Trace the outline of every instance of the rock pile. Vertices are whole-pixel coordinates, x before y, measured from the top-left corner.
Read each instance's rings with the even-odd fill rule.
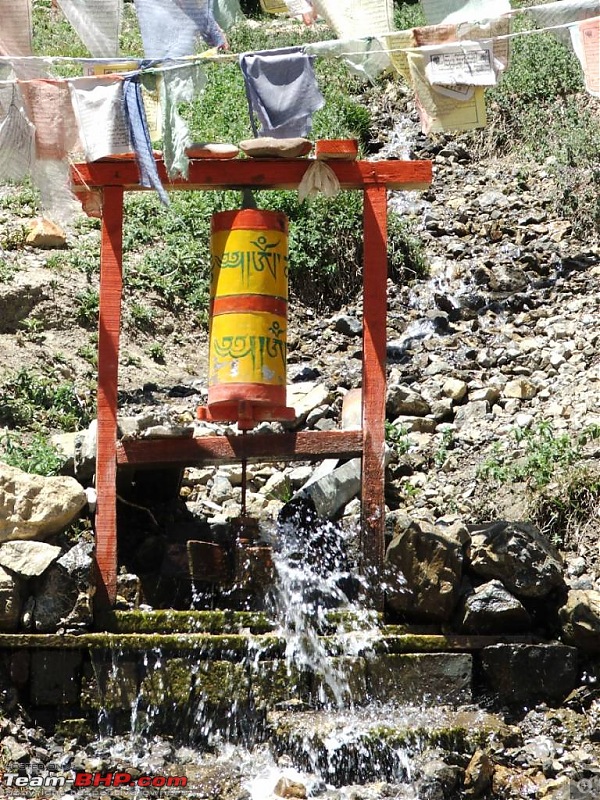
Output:
[[[77,628],[91,624],[92,570],[93,543],[82,541],[74,544],[65,539],[61,546],[48,543],[46,539],[56,539],[77,518],[87,502],[84,488],[72,477],[62,476],[43,478],[0,463],[0,632],[27,630],[38,633],[55,631],[61,627]]]

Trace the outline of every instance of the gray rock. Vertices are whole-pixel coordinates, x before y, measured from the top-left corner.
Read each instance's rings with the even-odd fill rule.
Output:
[[[479,206],[482,210],[487,210],[493,208],[504,208],[508,207],[509,203],[508,197],[498,190],[492,189],[481,194],[478,199],[477,202]]]
[[[564,641],[587,652],[600,653],[600,592],[595,590],[570,590],[568,595],[566,604],[560,609],[559,614]]]
[[[354,497],[359,493],[361,486],[361,459],[356,457],[316,479],[311,479],[308,485],[304,486],[293,498],[306,495],[310,497],[314,503],[318,516],[325,518],[331,518]]]
[[[367,660],[367,681],[370,697],[379,702],[421,705],[433,705],[439,703],[456,705],[470,702],[472,698],[472,655],[462,653],[411,653],[409,654],[388,654],[378,655]]]
[[[287,392],[287,404],[295,409],[296,414],[295,427],[303,422],[311,411],[320,406],[331,403],[331,393],[325,384],[315,384],[311,382],[299,382],[288,385]]]
[[[508,592],[499,580],[493,580],[478,587],[463,599],[459,612],[460,626],[467,633],[479,634],[512,633],[528,629],[531,624],[530,616],[520,601]]]
[[[498,521],[483,530],[471,533],[471,545],[469,553],[470,567],[473,573],[483,578],[500,580],[508,590],[518,597],[533,598],[544,598],[554,589],[565,587],[562,560],[556,548],[534,526],[519,522]]]
[[[30,474],[0,462],[0,542],[18,539],[43,540],[65,528],[77,515],[88,501],[83,488],[74,478],[63,476],[44,477]]]
[[[451,616],[457,604],[462,573],[463,559],[462,547],[456,542],[439,533],[421,530],[418,524],[413,522],[407,527],[403,527],[394,537],[387,550],[385,558],[388,569],[400,574],[406,582],[405,586],[391,590],[387,597],[387,603],[391,609],[404,615],[408,618],[447,621]]]
[[[357,337],[362,335],[362,323],[359,319],[345,315],[339,315],[334,320],[334,329],[338,332],[346,336]]]
[[[22,579],[15,575],[0,567],[0,631],[5,632],[11,632],[17,630],[21,614],[24,591],[24,583]]]
[[[73,610],[78,598],[79,593],[76,580],[68,574],[67,570],[54,563],[43,576],[39,587],[35,593],[35,607],[33,613],[34,628],[36,633],[48,633],[56,631]]]
[[[400,416],[412,416],[423,417],[430,413],[430,407],[429,403],[413,390],[401,385],[390,385],[387,390],[386,407],[386,416],[391,419]]]
[[[218,504],[221,504],[226,501],[233,498],[233,488],[231,483],[227,476],[217,473],[213,479],[213,484],[210,490],[209,495],[210,500]]]
[[[40,576],[61,553],[61,548],[41,542],[13,540],[0,545],[0,566],[10,570],[24,577],[31,577]]]
[[[488,404],[486,400],[479,400],[469,402],[465,405],[457,407],[454,422],[459,428],[465,425],[471,425],[486,419],[489,409]]]
[[[58,559],[57,564],[66,570],[67,574],[74,579],[80,588],[84,588],[93,584],[93,578],[94,562],[93,557],[94,545],[89,542],[80,542],[71,548],[62,556]]]
[[[540,645],[512,644],[500,644],[485,648],[481,651],[481,660],[484,676],[490,688],[497,696],[500,701],[512,704],[529,704],[541,702],[557,703],[563,700],[572,690],[576,683],[578,668],[577,650],[560,644]]]
[[[77,435],[75,440],[74,459],[74,472],[79,481],[86,482],[92,479],[95,472],[97,445],[97,420],[93,419],[87,430]]]

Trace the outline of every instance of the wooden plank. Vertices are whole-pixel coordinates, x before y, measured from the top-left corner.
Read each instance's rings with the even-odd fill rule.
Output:
[[[216,436],[168,439],[128,440],[119,442],[117,448],[117,464],[124,466],[146,467],[179,466],[238,462],[243,458],[253,461],[269,462],[295,460],[316,461],[331,457],[348,458],[360,456],[362,452],[362,431],[309,431],[299,433]]]
[[[363,278],[363,379],[362,396],[363,400],[362,419],[363,434],[361,551],[363,559],[363,568],[373,587],[372,599],[375,607],[382,608],[384,595],[378,590],[384,555],[385,506],[384,493],[385,466],[386,339],[387,285],[387,189],[380,187],[368,187],[364,194],[364,255]]]
[[[98,358],[98,386],[97,409],[98,429],[96,475],[97,503],[95,526],[96,532],[96,563],[98,580],[95,601],[99,607],[113,604],[116,596],[117,557],[116,476],[117,404],[119,343],[122,289],[122,245],[123,191],[121,187],[107,186],[103,192],[103,215],[102,220]]]
[[[251,187],[257,189],[296,189],[306,170],[314,161],[306,159],[261,159],[197,160],[190,163],[188,181],[181,178],[169,181],[161,158],[157,162],[159,174],[167,190],[204,190],[243,187]],[[343,189],[358,189],[375,185],[402,190],[425,189],[430,185],[432,178],[432,166],[430,161],[405,161],[396,160],[372,162],[366,161],[344,162],[329,161],[328,165],[335,173]],[[72,169],[72,181],[75,188],[79,186],[86,189],[107,186],[121,186],[129,191],[141,190],[137,165],[133,159],[129,161],[101,161],[74,165]]]

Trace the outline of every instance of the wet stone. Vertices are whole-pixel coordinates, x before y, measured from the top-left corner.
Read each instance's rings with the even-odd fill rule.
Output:
[[[575,685],[578,672],[578,658],[577,649],[558,644],[542,645],[510,644],[498,644],[483,649],[481,653],[481,662],[485,679],[489,687],[501,702],[512,704],[529,704],[537,702],[560,703],[571,691]]]
[[[310,678],[309,673],[289,664],[282,660],[274,660],[270,661],[260,661],[253,667],[251,675],[251,687],[253,702],[259,706],[266,706],[270,708],[290,700],[308,700],[310,693]]]
[[[79,683],[78,676],[81,668],[82,656],[81,652],[65,650],[61,651],[49,651],[37,650],[32,653],[30,695],[32,704],[36,706],[49,706],[75,704],[79,703]]]
[[[324,670],[320,673],[314,673],[312,681],[311,694],[316,704],[335,705],[342,703],[343,705],[360,704],[367,702],[369,695],[367,680],[367,662],[364,658],[341,657],[330,657],[324,665]]]
[[[367,671],[369,692],[372,699],[377,701],[404,704],[461,704],[471,702],[472,656],[467,654],[432,653],[430,654],[411,654],[381,655],[368,661]]]

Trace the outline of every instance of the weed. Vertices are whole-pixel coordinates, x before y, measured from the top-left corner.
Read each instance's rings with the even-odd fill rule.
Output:
[[[66,459],[59,452],[55,446],[51,444],[43,434],[37,433],[27,442],[24,437],[7,432],[0,441],[0,451],[3,462],[26,472],[46,476],[59,474],[65,463]]]
[[[7,193],[0,197],[0,209],[4,209],[9,211],[16,216],[21,216],[29,218],[35,216],[38,205],[38,200],[36,191],[29,182],[25,182],[21,185],[15,186],[13,191]]]
[[[27,317],[19,321],[19,326],[24,332],[25,338],[34,342],[38,342],[42,340],[42,333],[44,329],[44,321],[36,317]]]
[[[453,432],[451,429],[445,429],[442,434],[442,439],[438,447],[434,453],[433,458],[435,466],[439,469],[441,469],[448,458],[449,450],[452,449],[454,443]]]
[[[124,352],[122,358],[122,362],[124,366],[140,367],[142,362],[140,357],[132,354],[128,352]]]
[[[25,245],[28,232],[27,228],[23,225],[19,225],[4,232],[0,238],[0,248],[9,251],[22,249]]]
[[[0,283],[7,284],[13,280],[18,271],[18,268],[15,262],[4,257],[0,250]]]
[[[99,310],[99,294],[97,290],[89,289],[77,295],[77,302],[76,319],[79,324],[86,328],[96,328],[98,324]]]
[[[385,427],[385,435],[386,443],[395,450],[398,455],[403,455],[409,451],[411,444],[405,427],[401,425],[396,425],[386,420]]]
[[[163,346],[159,343],[153,343],[149,348],[148,352],[150,356],[156,363],[163,364],[165,363],[165,355]]]
[[[52,370],[39,374],[23,368],[0,386],[0,422],[4,425],[39,431],[43,426],[70,431],[87,426],[92,418],[91,400],[89,394],[80,395],[72,382],[66,381],[58,374]]]
[[[92,344],[86,344],[79,347],[77,351],[77,355],[82,358],[90,364],[94,369],[97,368],[98,362],[98,354],[97,347]]]
[[[133,302],[129,307],[129,315],[133,323],[139,330],[146,331],[151,331],[154,327],[154,323],[153,312],[149,307],[137,302]]]
[[[284,480],[273,488],[266,496],[270,499],[277,500],[281,502],[286,503],[290,501],[294,493],[291,483],[288,477],[284,475]]]
[[[555,434],[551,421],[543,420],[533,429],[514,429],[511,435],[520,448],[517,457],[507,454],[499,442],[494,443],[491,455],[482,463],[477,472],[477,476],[488,482],[499,484],[522,481],[528,484],[531,488],[540,489],[554,480],[558,472],[565,474],[566,468],[578,462],[582,456],[582,447],[589,441],[600,437],[600,425],[589,426],[573,439],[568,433]]]
[[[572,547],[577,550],[578,540],[584,537],[588,528],[597,529],[600,512],[600,474],[587,469],[577,469],[563,475],[557,485],[553,484],[551,489],[543,490],[535,498],[530,511],[531,520],[558,547]],[[594,530],[593,540],[597,542],[597,530]]]

